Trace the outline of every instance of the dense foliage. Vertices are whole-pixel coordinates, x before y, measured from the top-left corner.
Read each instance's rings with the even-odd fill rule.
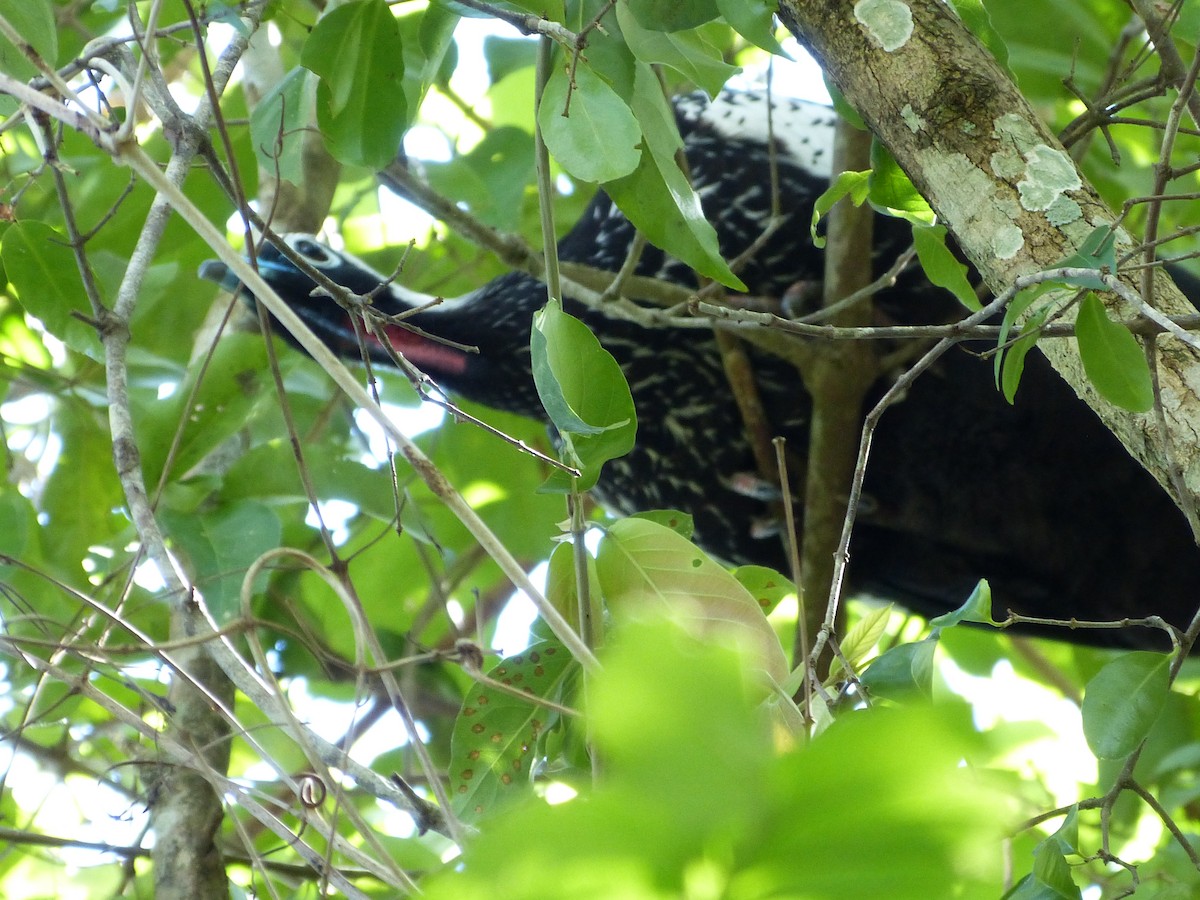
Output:
[[[150,895],[167,830],[202,827],[151,815],[163,802],[163,768],[194,770],[224,811],[213,838],[236,892],[393,896],[417,883],[433,897],[946,897],[1192,896],[1200,883],[1194,820],[1200,739],[1194,672],[1169,658],[1021,641],[958,623],[987,620],[986,586],[936,629],[879,606],[852,604],[841,661],[821,687],[788,664],[797,600],[783,576],[758,570],[730,573],[688,543],[686,517],[665,513],[613,524],[523,444],[555,456],[542,426],[489,410],[451,408],[437,428],[407,378],[377,370],[368,384],[436,466],[437,477],[311,359],[261,335],[251,313],[195,275],[202,261],[244,242],[246,200],[278,231],[325,227],[355,253],[418,290],[453,297],[530,258],[521,248],[541,247],[546,203],[561,234],[601,181],[645,232],[711,279],[731,281],[673,157],[671,126],[654,116],[665,90],[716,90],[742,66],[761,72],[777,38],[767,2],[730,0],[510,3],[142,3],[0,0],[0,411],[8,474],[0,492],[0,892],[4,897]],[[1163,255],[1194,253],[1195,127],[1181,129],[1154,50],[1126,6],[1091,0],[1016,0],[961,12],[1070,146],[1071,154],[1114,207],[1168,190],[1184,201],[1130,205],[1125,225],[1178,238]],[[579,388],[601,376],[571,365],[595,354],[586,331],[551,307],[533,338],[553,419],[591,469],[629,443],[624,387],[610,370],[611,419],[591,421]],[[1119,403],[1152,400],[1131,336],[1091,307],[1091,354]],[[514,572],[545,572],[547,615],[512,647]],[[177,673],[197,648],[209,648],[224,675],[197,675],[214,731],[195,725]],[[408,193],[436,219],[376,187],[406,131]],[[1171,33],[1186,58],[1200,41],[1200,10],[1184,5]],[[445,478],[497,539],[488,544],[439,488]],[[535,116],[539,44],[510,25],[542,21],[543,113]],[[555,166],[538,184],[534,123],[539,122]],[[595,154],[595,142],[619,133],[644,152]],[[812,89],[780,64],[774,90]],[[585,514],[606,533],[584,550]],[[545,113],[572,92],[571,121]],[[1157,181],[1164,144],[1178,177]],[[582,630],[600,665],[563,634]],[[586,53],[572,58],[563,45],[587,33]],[[257,33],[233,79],[227,67]],[[1086,111],[1113,108],[1102,128]]]

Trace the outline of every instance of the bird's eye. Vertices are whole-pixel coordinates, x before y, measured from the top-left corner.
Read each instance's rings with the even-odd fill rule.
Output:
[[[331,250],[314,240],[306,238],[301,238],[292,242],[292,248],[314,266],[319,267],[330,265],[336,261]]]

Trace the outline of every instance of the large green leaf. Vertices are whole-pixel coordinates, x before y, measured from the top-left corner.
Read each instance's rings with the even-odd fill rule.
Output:
[[[870,200],[875,206],[916,224],[931,224],[935,217],[928,203],[915,187],[884,145],[879,140],[873,140],[871,146]]]
[[[719,15],[717,0],[627,0],[621,6],[629,9],[644,28],[660,32],[675,32],[693,28],[710,21]]]
[[[91,317],[91,312],[84,304],[84,294],[75,257],[64,235],[42,222],[26,221],[13,224],[5,231],[0,249],[7,276],[27,312],[42,322],[48,331],[72,349],[98,360],[102,358],[100,341],[95,328],[80,316]]]
[[[873,697],[901,701],[912,700],[914,696],[929,699],[933,694],[933,664],[937,641],[933,637],[921,641],[892,647],[876,659],[863,673],[860,680]]]
[[[475,684],[469,689],[454,725],[449,768],[451,798],[456,814],[469,824],[494,813],[501,804],[532,796],[531,772],[545,731],[557,722],[558,713],[489,684]],[[488,678],[529,696],[560,702],[564,681],[571,670],[572,656],[558,642],[540,641],[518,655],[504,659],[487,673]]]
[[[547,83],[538,112],[538,119],[548,150],[570,175],[589,182],[604,182],[627,175],[635,169],[640,159],[641,130],[636,119],[624,100],[586,64],[580,64],[574,71],[572,79],[563,68],[556,70]]]
[[[646,28],[622,3],[617,6],[616,15],[622,34],[629,49],[640,62],[653,65],[658,64],[669,66],[704,89],[710,96],[714,96],[737,70],[725,62],[719,50],[698,31],[665,32]]]
[[[1122,656],[1103,668],[1087,685],[1082,708],[1083,730],[1089,746],[1097,757],[1103,759],[1120,759],[1131,753],[1146,736],[1159,717],[1170,689],[1169,678],[1171,659],[1170,655],[1148,652],[1134,652]]]
[[[534,380],[544,407],[563,440],[565,461],[581,469],[582,475],[574,486],[563,472],[557,472],[545,483],[548,490],[589,490],[596,482],[603,464],[628,452],[633,447],[636,434],[636,415],[629,387],[619,366],[583,323],[562,311],[559,301],[552,301],[535,316],[531,336],[531,351]]]
[[[946,227],[939,225],[926,225],[914,223],[912,227],[914,243],[922,269],[932,283],[949,291],[969,310],[981,309],[978,298],[967,276],[968,268],[956,258],[946,244]]]
[[[1076,321],[1076,332],[1081,359],[1088,378],[1103,397],[1115,405],[1133,412],[1146,412],[1152,408],[1154,399],[1151,375],[1141,345],[1125,326],[1109,319],[1100,300],[1090,291],[1083,299]]]
[[[783,750],[771,737],[761,689],[743,655],[654,621],[630,627],[615,638],[587,695],[593,734],[605,775],[594,787],[575,785],[585,795],[565,804],[531,800],[488,821],[457,862],[421,884],[429,900],[482,900],[486,898],[596,897],[649,898],[680,897],[885,898],[889,900],[998,896],[1002,885],[1001,856],[995,849],[1007,824],[1003,797],[962,760],[976,757],[978,740],[968,717],[944,708],[852,711],[815,739]]]
[[[636,170],[623,178],[605,184],[605,190],[625,215],[651,243],[683,261],[699,273],[736,290],[746,289],[721,256],[716,232],[706,217],[698,197],[678,165],[675,154],[682,145],[671,109],[663,97],[656,78],[648,67],[638,64],[632,105],[642,128],[646,149]]]
[[[734,29],[745,38],[767,52],[789,58],[775,36],[774,14],[778,8],[778,0],[717,0],[717,6],[721,14]]]
[[[403,45],[397,24],[385,0],[354,0],[323,15],[302,50],[301,64],[321,77],[317,107],[319,125],[333,156],[344,163],[381,169],[394,158],[407,124],[407,107],[403,91]]]
[[[123,511],[124,497],[113,467],[112,442],[104,412],[65,398],[58,405],[52,420],[54,431],[62,441],[62,452],[46,483],[40,499],[41,525],[46,529],[45,550],[65,568],[74,566],[79,574],[84,574],[78,567],[91,546],[108,543],[128,525]]]
[[[281,535],[280,520],[270,508],[256,501],[242,501],[229,506],[179,510],[168,508],[162,510],[161,516],[176,550],[183,558],[191,575],[217,621],[226,622],[239,615],[241,587],[247,568],[262,554],[279,546]],[[265,583],[266,573],[261,573],[255,590],[261,590]]]
[[[523,213],[526,208],[525,192],[534,175],[532,136],[526,130],[511,126],[497,126],[490,130],[475,147],[445,163],[426,163],[425,170],[430,184],[447,197],[461,204],[482,222],[496,228],[513,230],[521,226]]]
[[[279,177],[294,184],[299,184],[302,174],[302,157],[304,128],[309,122],[309,108],[306,98],[310,96],[311,77],[307,69],[296,67],[266,94],[251,112],[250,127],[255,153],[261,167],[268,172],[278,171]]]
[[[36,53],[52,67],[56,66],[58,54],[58,40],[53,5],[49,0],[0,0],[0,13],[30,47]],[[4,37],[0,35],[0,71],[24,82],[38,73],[37,68],[25,54]],[[16,109],[12,98],[4,97],[5,107],[12,103],[13,109],[5,109],[6,114]]]
[[[756,598],[726,570],[673,530],[646,519],[626,518],[608,527],[597,556],[597,573],[606,603],[619,620],[665,615],[685,624],[694,633],[714,641],[744,648],[759,666],[780,684],[787,676],[788,666],[779,641]]]
[[[261,389],[263,380],[268,377],[265,348],[260,336],[247,334],[227,335],[217,346],[208,367],[192,366],[169,399],[162,400],[152,395],[140,394],[141,403],[136,408],[139,444],[143,448],[143,469],[150,484],[156,484],[167,461],[168,450],[175,449],[171,464],[174,477],[182,476],[224,442],[244,427],[261,405],[271,402],[269,393]]]

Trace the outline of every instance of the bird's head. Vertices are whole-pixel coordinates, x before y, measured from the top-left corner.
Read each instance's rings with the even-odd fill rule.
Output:
[[[266,241],[258,247],[257,271],[286,304],[338,355],[352,360],[361,358],[363,346],[377,364],[391,365],[397,353],[448,388],[490,405],[530,414],[526,408],[533,395],[528,360],[529,327],[534,307],[523,309],[526,294],[537,297],[536,285],[530,280],[530,291],[496,291],[494,282],[483,290],[459,298],[445,299],[409,290],[391,280],[351,254],[332,248],[308,234],[285,234],[283,241],[292,254],[350,294],[338,302],[279,248]],[[211,259],[200,266],[199,275],[251,301],[254,297],[225,263]],[[520,299],[521,304],[506,304],[505,299]]]

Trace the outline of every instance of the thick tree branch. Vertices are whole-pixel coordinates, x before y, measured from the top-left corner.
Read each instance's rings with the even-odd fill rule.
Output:
[[[834,0],[782,0],[780,18],[812,52],[832,80],[890,150],[951,231],[992,290],[998,294],[1017,277],[1051,267],[1078,248],[1096,227],[1114,228],[1120,252],[1134,246],[1094,189],[1079,175],[1072,162],[1003,69],[946,5],[938,0],[851,4]],[[1200,445],[1193,438],[1200,429],[1200,371],[1196,353],[1173,338],[1161,337],[1154,346],[1169,440],[1190,492],[1200,491]],[[1098,397],[1085,376],[1075,342],[1059,341],[1043,347],[1052,364],[1161,483],[1170,484],[1152,416],[1123,413]],[[1154,282],[1158,308],[1169,316],[1193,311],[1161,271]],[[1105,302],[1118,314],[1127,307],[1110,295]]]

